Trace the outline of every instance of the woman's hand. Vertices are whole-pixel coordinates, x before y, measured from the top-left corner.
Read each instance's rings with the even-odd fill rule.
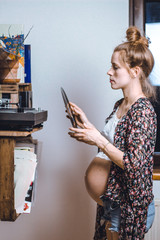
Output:
[[[67,133],[73,138],[74,138],[79,141],[92,145],[97,145],[97,141],[102,137],[101,133],[95,128],[93,124],[90,123],[85,114],[78,106],[70,102],[70,106],[73,113],[75,117],[75,118],[77,125],[81,128],[72,128],[74,127],[69,128],[71,132]]]
[[[82,110],[83,109],[79,108],[76,104],[70,102],[69,104],[72,112],[75,118],[77,124],[80,128],[84,128],[84,125],[86,124],[89,125],[87,126],[92,125],[87,118],[85,114]]]
[[[90,145],[94,145],[96,146],[104,152],[109,158],[112,161],[121,168],[124,169],[123,157],[124,153],[113,145],[95,128],[93,124],[90,123],[85,114],[78,106],[72,103],[70,103],[70,106],[72,111],[75,116],[76,121],[79,128],[72,128],[74,127],[69,128],[70,130],[69,135],[79,141],[82,142],[86,143]]]

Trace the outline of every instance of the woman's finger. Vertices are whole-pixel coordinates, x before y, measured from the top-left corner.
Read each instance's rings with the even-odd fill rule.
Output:
[[[83,112],[81,108],[80,108],[75,104],[71,102],[69,102],[70,106],[73,112],[74,111],[78,113],[79,113]]]
[[[76,128],[70,127],[69,130],[76,133],[80,133],[84,132],[84,129]]]

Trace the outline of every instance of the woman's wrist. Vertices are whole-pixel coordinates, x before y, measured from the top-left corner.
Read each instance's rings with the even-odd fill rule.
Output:
[[[111,143],[105,138],[105,137],[101,135],[102,136],[98,139],[97,146],[99,148],[103,151],[105,148],[106,150],[106,146]]]

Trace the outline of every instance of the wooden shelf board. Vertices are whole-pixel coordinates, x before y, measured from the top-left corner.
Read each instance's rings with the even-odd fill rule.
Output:
[[[5,131],[0,130],[0,136],[3,137],[25,137],[33,133],[42,129],[43,127],[39,128],[36,128],[31,131],[7,131],[3,130]]]

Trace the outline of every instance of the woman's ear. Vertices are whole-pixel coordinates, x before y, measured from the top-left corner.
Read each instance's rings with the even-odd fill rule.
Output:
[[[134,66],[136,67],[131,68],[131,74],[133,78],[137,78],[135,77],[139,76],[141,70],[139,66]]]

